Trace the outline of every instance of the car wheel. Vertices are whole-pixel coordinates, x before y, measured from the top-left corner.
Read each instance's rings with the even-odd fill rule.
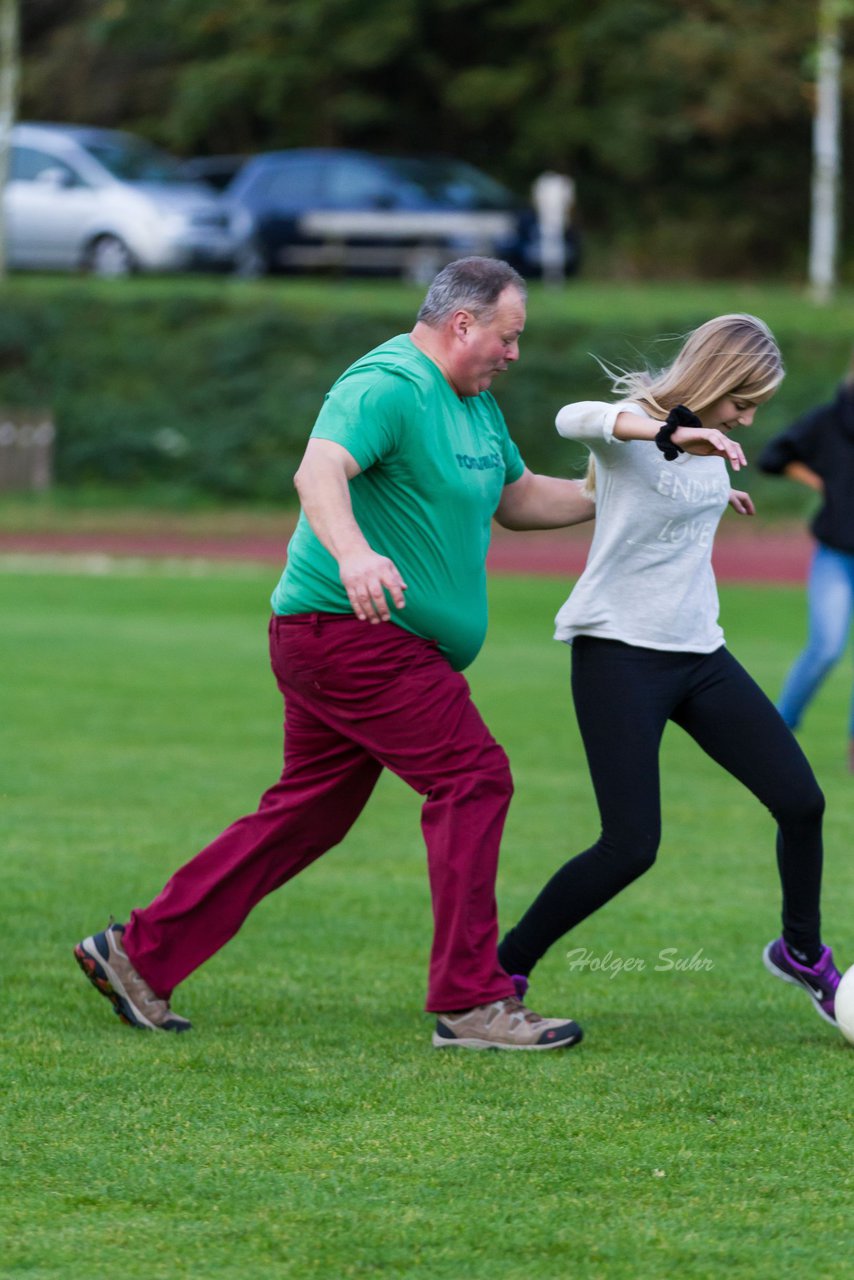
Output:
[[[127,246],[119,237],[112,235],[103,235],[92,244],[87,254],[86,263],[87,269],[94,275],[107,278],[125,277],[133,273],[135,266],[133,256]]]

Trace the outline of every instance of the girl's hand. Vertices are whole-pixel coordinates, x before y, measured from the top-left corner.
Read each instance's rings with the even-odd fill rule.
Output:
[[[748,464],[740,445],[718,429],[686,427],[678,427],[671,437],[673,443],[689,453],[704,456],[721,456],[736,472]]]
[[[730,495],[729,500],[729,504],[735,512],[741,515],[750,516],[755,515],[755,507],[752,500],[747,492],[732,489]]]

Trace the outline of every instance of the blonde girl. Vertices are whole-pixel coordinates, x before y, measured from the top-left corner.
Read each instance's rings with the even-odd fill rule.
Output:
[[[584,402],[567,405],[556,415],[559,434],[588,445],[595,473],[596,527],[586,567],[556,619],[556,638],[572,646],[572,693],[602,822],[599,838],[558,870],[498,949],[501,963],[523,993],[532,968],[551,945],[652,867],[661,835],[659,748],[666,723],[674,722],[767,807],[777,824],[777,859],[782,888],[782,933],[763,950],[768,971],[807,990],[821,1016],[832,1023],[839,974],[820,933],[823,795],[798,744],[769,699],[725,647],[711,558],[713,537],[727,503],[746,516],[754,511],[748,495],[731,489],[726,463],[738,471],[746,459],[732,432],[751,426],[758,407],[773,395],[785,375],[779,351],[768,326],[754,316],[737,314],[713,319],[690,334],[672,363],[660,371],[621,372],[614,381],[617,403]]]

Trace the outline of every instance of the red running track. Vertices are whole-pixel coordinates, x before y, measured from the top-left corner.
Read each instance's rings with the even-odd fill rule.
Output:
[[[721,531],[715,541],[713,563],[718,580],[722,582],[793,583],[801,584],[805,582],[814,545],[808,533],[799,529],[773,530],[760,528],[748,531]],[[578,575],[584,566],[591,535],[585,528],[517,534],[496,529],[488,563],[494,571],[553,575],[569,577]]]
[[[90,555],[145,558],[188,558],[268,563],[281,566],[290,529],[284,527],[281,538],[267,535],[198,536],[180,531],[93,533],[28,533],[0,532],[0,555]],[[748,582],[805,583],[813,544],[807,532],[799,529],[766,529],[759,526],[748,530],[723,530],[716,540],[713,561],[718,579],[723,582]],[[582,527],[562,531],[510,532],[495,526],[488,564],[492,572],[545,575],[566,578],[577,576],[583,570],[592,530]]]

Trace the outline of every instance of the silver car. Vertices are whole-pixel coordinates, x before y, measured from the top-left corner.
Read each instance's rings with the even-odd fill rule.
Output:
[[[202,183],[189,182],[175,160],[135,136],[112,130],[66,125],[19,124],[13,129],[10,174],[5,193],[7,255],[9,267],[63,270],[85,269],[102,276],[121,276],[136,271],[176,271],[197,268],[231,268],[245,234],[240,215]]]

